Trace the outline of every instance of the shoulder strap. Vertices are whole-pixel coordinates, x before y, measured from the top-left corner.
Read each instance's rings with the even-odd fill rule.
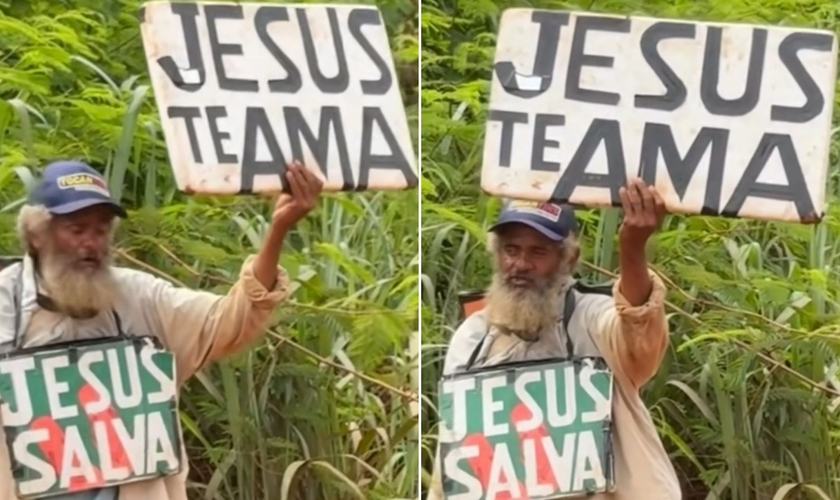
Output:
[[[473,365],[480,351],[486,338],[487,334],[485,334],[478,343],[473,350],[464,368],[465,371],[468,371]]]
[[[596,285],[586,285],[579,281],[576,281],[573,286],[579,293],[584,294],[596,294],[612,296],[612,284]]]
[[[565,334],[566,347],[570,357],[573,357],[573,346],[569,330],[569,326],[571,319],[576,307],[576,298],[574,291],[583,294],[598,294],[612,296],[612,285],[588,285],[584,284],[580,281],[575,281],[571,288],[567,290],[564,301],[563,330],[560,335]],[[475,362],[482,347],[487,335],[485,334],[473,350],[464,369],[469,370]]]
[[[562,320],[563,324],[563,328],[559,335],[565,335],[568,358],[574,358],[574,348],[569,331],[569,324],[576,306],[576,300],[574,287],[570,287],[565,294],[563,316]]]
[[[22,263],[24,257],[12,256],[0,256],[0,270],[18,263]]]
[[[17,265],[19,268],[16,274],[13,284],[13,288],[12,292],[13,296],[14,318],[14,329],[12,341],[12,349],[17,349],[19,343],[21,332],[20,333],[22,317],[21,311],[23,294],[22,290],[23,280],[24,262],[21,260],[11,265]]]

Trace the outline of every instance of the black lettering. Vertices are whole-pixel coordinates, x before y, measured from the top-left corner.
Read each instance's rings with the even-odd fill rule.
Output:
[[[206,4],[204,8],[208,31],[209,42],[220,89],[244,92],[258,92],[259,88],[258,81],[232,78],[226,75],[223,59],[223,55],[243,55],[241,44],[220,43],[216,23],[220,19],[226,19],[243,20],[243,11],[241,5],[225,4]]]
[[[750,58],[745,88],[744,92],[741,97],[733,99],[726,99],[720,96],[718,89],[720,77],[720,64],[722,56],[722,28],[716,27],[708,28],[701,78],[700,95],[705,107],[710,113],[721,116],[741,116],[745,115],[754,109],[758,102],[763,71],[767,37],[767,29],[757,28],[753,30]]]
[[[201,117],[201,112],[199,107],[181,107],[171,106],[167,108],[167,116],[170,118],[183,118],[187,131],[194,162],[201,165],[203,162],[195,126],[193,120]]]
[[[509,167],[511,160],[512,141],[515,124],[520,123],[524,124],[528,123],[528,117],[527,113],[495,110],[489,110],[487,121],[502,121],[502,127],[499,155],[499,167]]]
[[[533,11],[531,21],[540,25],[537,46],[532,75],[518,73],[512,61],[499,61],[494,66],[495,75],[507,93],[523,98],[531,98],[539,96],[548,90],[551,86],[557,55],[561,27],[568,25],[569,15],[565,13],[542,11]],[[538,90],[532,90],[520,89],[518,80],[532,80],[539,79]]]
[[[377,107],[363,107],[362,142],[360,160],[359,179],[355,190],[362,191],[367,189],[370,171],[374,169],[393,169],[400,170],[404,176],[409,189],[417,186],[418,180],[411,168],[408,160],[403,153],[381,110]],[[372,146],[373,128],[374,124],[378,126],[391,152],[391,155],[375,155],[371,153]]]
[[[794,145],[790,135],[782,134],[766,133],[762,138],[742,177],[721,214],[726,217],[737,217],[745,202],[748,197],[754,197],[777,200],[790,201],[794,203],[801,221],[812,221],[817,217]],[[782,165],[788,181],[787,185],[760,183],[757,180],[774,150],[778,150]]]
[[[349,77],[346,57],[341,36],[341,31],[335,9],[328,6],[327,10],[332,38],[338,65],[338,72],[336,76],[329,78],[325,77],[321,72],[318,64],[317,51],[312,33],[307,20],[306,9],[298,8],[296,12],[303,40],[304,48],[311,77],[321,91],[325,93],[335,94],[344,92],[348,88],[349,82]]]
[[[795,123],[805,123],[817,116],[824,110],[825,100],[819,88],[798,57],[798,51],[807,49],[830,52],[832,47],[833,41],[831,36],[826,34],[801,32],[788,35],[781,43],[778,50],[780,60],[785,66],[802,91],[807,101],[800,108],[776,105],[771,106],[771,120]]]
[[[559,141],[546,139],[546,131],[549,126],[563,126],[565,123],[565,116],[561,115],[543,114],[539,113],[535,115],[531,162],[530,169],[537,171],[547,171],[556,172],[560,170],[560,162],[549,162],[544,159],[544,150],[547,148],[560,148]]]
[[[285,177],[286,167],[286,160],[278,143],[265,110],[260,107],[247,107],[245,119],[245,135],[242,161],[240,194],[248,194],[253,192],[254,178],[258,175],[278,175],[284,192],[288,189]],[[272,159],[266,161],[260,161],[256,160],[257,150],[257,136],[258,132],[262,134]]]
[[[643,33],[640,42],[641,53],[647,63],[660,80],[665,88],[665,93],[661,95],[636,95],[634,101],[635,107],[668,111],[676,110],[684,103],[687,97],[687,90],[685,84],[662,57],[658,50],[658,44],[663,40],[677,38],[694,39],[696,30],[694,24],[663,21],[653,24]]]
[[[667,170],[673,186],[681,201],[684,197],[690,182],[700,162],[707,150],[711,149],[708,178],[706,184],[704,203],[701,211],[702,215],[719,215],[722,184],[729,134],[729,130],[707,127],[703,127],[693,141],[684,158],[681,158],[672,131],[667,124],[647,123],[643,133],[640,160],[640,175],[647,184],[652,185],[656,183],[659,152]]]
[[[339,108],[334,106],[326,106],[321,108],[318,136],[315,136],[297,107],[283,107],[286,128],[290,141],[293,159],[303,162],[304,158],[301,140],[302,135],[325,177],[328,175],[328,158],[330,142],[330,129],[334,129],[343,183],[342,191],[352,191],[354,186],[353,174],[350,164],[348,149]]]
[[[159,65],[173,84],[180,89],[189,92],[195,92],[202,88],[206,78],[206,74],[199,41],[197,27],[198,5],[193,3],[171,3],[172,14],[179,15],[185,42],[188,61],[188,67],[183,69],[179,67],[171,56],[166,56],[156,59]],[[187,83],[186,79],[182,76],[182,72],[196,72],[198,77],[198,83]]]
[[[289,21],[287,7],[271,6],[261,6],[257,11],[254,19],[256,32],[263,45],[287,73],[287,78],[268,80],[268,87],[270,92],[283,93],[295,93],[300,90],[302,84],[301,73],[294,63],[279,47],[268,34],[267,27],[270,23],[277,21]]]
[[[369,95],[384,95],[390,90],[392,83],[392,77],[384,58],[375,49],[362,32],[363,25],[381,25],[382,21],[378,10],[367,8],[355,8],[350,12],[348,20],[349,31],[380,72],[380,78],[377,80],[361,80],[362,93]]]
[[[579,16],[576,22],[569,58],[565,90],[565,98],[583,102],[612,105],[618,105],[621,94],[589,89],[580,88],[580,79],[583,66],[587,66],[607,68],[613,68],[614,58],[610,56],[589,55],[584,52],[587,31],[601,31],[621,33],[626,33],[630,31],[631,22],[629,18],[618,18],[587,16]]]
[[[620,188],[626,185],[626,169],[620,128],[618,120],[594,119],[566,169],[561,176],[556,185],[550,201],[557,203],[567,203],[576,188],[582,186],[608,188],[610,192],[611,204],[619,207],[621,203],[619,193]],[[607,174],[597,174],[585,172],[592,158],[603,141],[607,158]]]
[[[236,154],[230,154],[225,152],[222,142],[230,139],[230,134],[219,130],[217,119],[227,117],[225,106],[210,106],[205,108],[205,112],[207,117],[211,136],[216,154],[218,163],[237,163],[238,161]]]

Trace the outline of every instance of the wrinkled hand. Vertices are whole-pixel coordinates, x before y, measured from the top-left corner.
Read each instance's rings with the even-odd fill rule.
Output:
[[[624,213],[624,217],[619,233],[619,240],[623,250],[636,250],[643,251],[648,240],[660,227],[667,212],[664,201],[654,187],[646,185],[644,181],[638,178],[629,179],[627,186],[620,189],[620,196]]]
[[[272,218],[274,228],[283,231],[289,230],[293,227],[316,207],[324,182],[320,177],[296,161],[287,166],[286,177],[290,190],[290,194],[285,193],[281,194],[276,203]]]

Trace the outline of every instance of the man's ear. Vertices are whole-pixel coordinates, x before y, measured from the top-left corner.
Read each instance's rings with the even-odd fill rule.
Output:
[[[580,255],[581,252],[579,247],[575,248],[574,253],[572,257],[572,264],[575,265],[577,264],[579,259]]]
[[[45,243],[45,236],[43,232],[37,232],[27,231],[27,238],[31,249],[39,252],[44,249]]]

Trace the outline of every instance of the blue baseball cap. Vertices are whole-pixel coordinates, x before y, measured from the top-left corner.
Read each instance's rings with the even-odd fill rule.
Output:
[[[513,200],[505,204],[496,223],[488,230],[494,232],[504,226],[512,224],[520,224],[530,227],[550,239],[557,242],[562,241],[572,233],[578,233],[578,227],[573,208],[567,205],[560,205],[552,203]]]
[[[62,215],[73,213],[83,209],[97,205],[109,205],[119,217],[126,218],[127,214],[124,208],[111,196],[104,178],[95,169],[84,163],[76,161],[60,161],[49,164],[45,167],[40,181],[33,190],[29,198],[32,204],[44,205],[51,214]]]

